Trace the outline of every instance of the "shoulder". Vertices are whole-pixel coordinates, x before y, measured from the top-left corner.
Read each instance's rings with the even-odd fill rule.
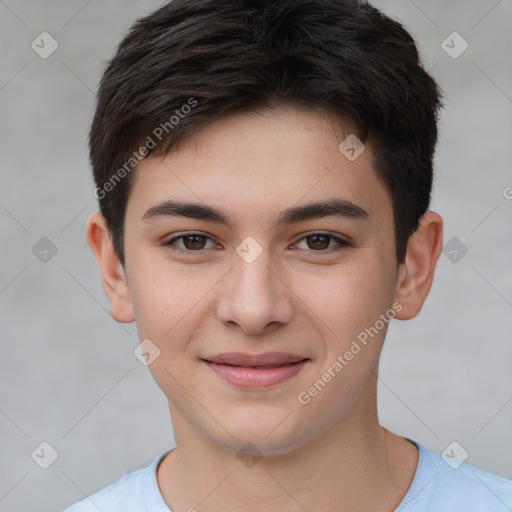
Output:
[[[141,512],[146,510],[157,511],[161,509],[154,507],[156,503],[159,507],[164,503],[158,488],[156,477],[156,467],[164,455],[160,455],[151,462],[148,466],[129,473],[110,485],[91,495],[82,500],[62,512],[98,512],[99,509],[103,512]],[[170,511],[167,507],[163,511]]]
[[[497,475],[482,470],[465,463],[433,453],[418,444],[419,458],[417,470],[411,487],[396,512],[402,512],[432,510],[439,512],[480,512],[484,510],[488,512],[510,512],[512,508],[512,481]]]

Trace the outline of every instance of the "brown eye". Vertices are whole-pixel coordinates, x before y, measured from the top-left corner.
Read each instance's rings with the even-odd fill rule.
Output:
[[[185,233],[171,239],[163,244],[164,245],[182,252],[199,252],[205,249],[215,248],[216,244],[208,236],[197,233]],[[211,245],[207,247],[209,241]]]
[[[324,250],[328,248],[330,244],[331,237],[327,235],[313,235],[307,237],[308,243],[308,248],[316,250]]]
[[[316,233],[312,233],[299,240],[297,244],[298,248],[320,253],[322,252],[327,253],[353,246],[351,243],[329,233],[318,232]],[[299,246],[305,242],[306,247],[301,247]]]
[[[204,248],[206,240],[206,237],[198,235],[190,235],[188,236],[184,236],[183,239],[183,243],[186,249],[191,250],[199,250]]]

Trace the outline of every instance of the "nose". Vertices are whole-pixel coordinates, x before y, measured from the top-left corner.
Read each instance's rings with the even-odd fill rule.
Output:
[[[220,286],[220,295],[217,305],[217,316],[220,321],[232,327],[238,326],[245,334],[261,334],[289,323],[293,315],[293,305],[292,298],[293,294],[288,285],[283,266],[273,262],[269,250],[264,250],[258,258],[250,263],[234,252],[232,259],[232,269],[226,276]]]

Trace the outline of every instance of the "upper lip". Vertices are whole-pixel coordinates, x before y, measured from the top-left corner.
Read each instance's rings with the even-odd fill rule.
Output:
[[[289,364],[304,360],[309,358],[302,355],[298,355],[290,353],[278,352],[271,352],[260,354],[252,354],[231,352],[229,353],[221,353],[210,357],[202,358],[206,361],[221,364],[227,364],[246,367],[260,366],[277,365]]]

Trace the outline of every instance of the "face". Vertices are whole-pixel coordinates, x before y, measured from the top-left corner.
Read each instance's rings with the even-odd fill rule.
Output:
[[[398,278],[391,197],[373,169],[370,145],[353,161],[337,147],[352,132],[337,125],[335,120],[317,112],[284,109],[224,118],[208,126],[176,152],[164,157],[147,159],[139,165],[130,194],[125,219],[125,269],[130,298],[140,337],[151,355],[150,371],[169,400],[173,421],[198,432],[217,443],[236,450],[249,441],[265,454],[284,453],[305,445],[348,417],[361,398],[375,369],[393,308]]]

